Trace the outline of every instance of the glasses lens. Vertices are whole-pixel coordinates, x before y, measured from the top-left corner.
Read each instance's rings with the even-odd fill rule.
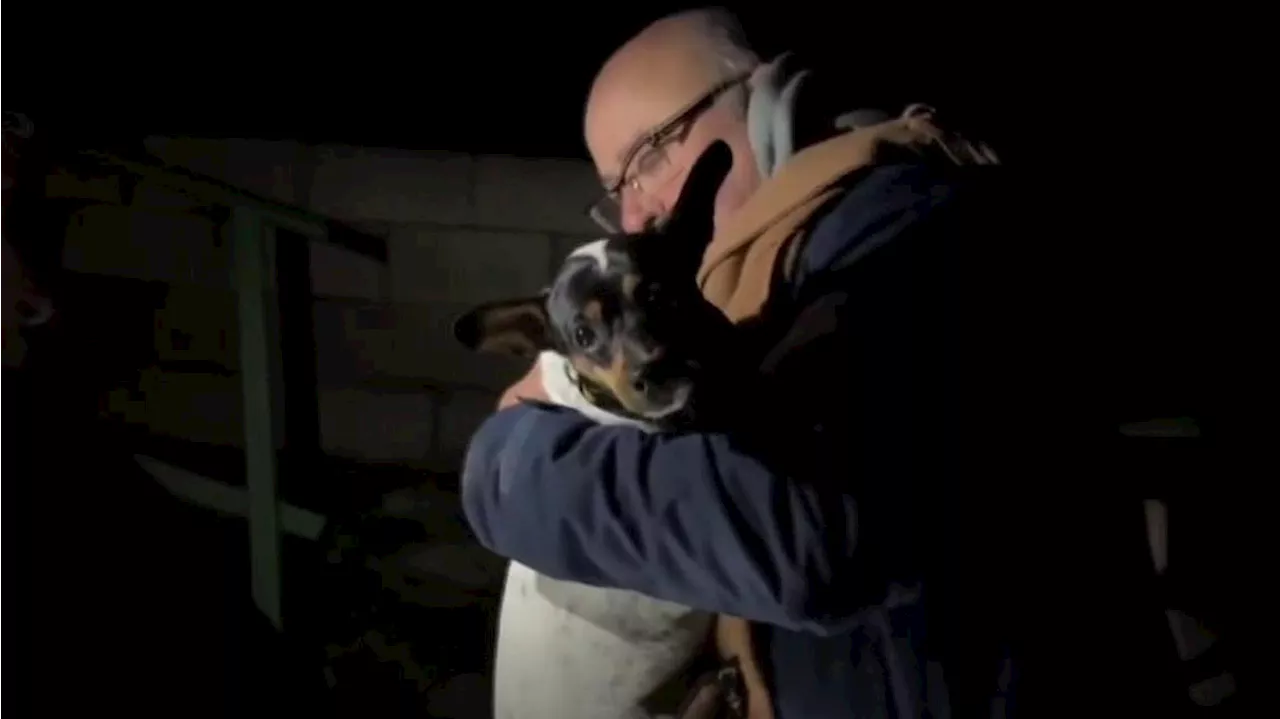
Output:
[[[613,194],[607,194],[591,205],[588,209],[588,213],[592,220],[606,232],[611,233],[616,233],[620,231],[621,209],[619,202]]]

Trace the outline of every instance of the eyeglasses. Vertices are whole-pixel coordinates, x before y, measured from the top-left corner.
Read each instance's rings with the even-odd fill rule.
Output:
[[[607,232],[618,232],[621,228],[621,210],[624,193],[643,195],[661,187],[673,177],[677,168],[671,162],[669,150],[673,145],[684,140],[695,121],[708,110],[726,93],[746,80],[750,75],[741,75],[716,86],[693,103],[653,129],[637,140],[624,156],[618,180],[608,188],[603,196],[588,206],[587,211],[591,218]]]

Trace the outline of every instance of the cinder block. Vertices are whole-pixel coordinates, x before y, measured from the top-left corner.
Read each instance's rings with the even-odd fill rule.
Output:
[[[405,228],[394,232],[390,238],[389,253],[393,299],[398,302],[424,303],[429,302],[476,303],[537,292],[548,283],[552,249],[547,237],[535,234],[452,230],[441,228]]]
[[[218,179],[261,196],[287,204],[302,204],[306,199],[300,196],[309,183],[312,164],[309,154],[312,150],[296,142],[246,139],[214,139],[151,137],[145,143],[148,151],[167,163]]]
[[[311,242],[310,247],[311,279],[313,295],[319,296],[351,298],[373,300],[384,300],[389,298],[390,272],[386,264],[336,245],[320,242]]]
[[[172,286],[169,291],[163,306],[155,311],[155,347],[159,361],[211,362],[233,370],[240,367],[237,304],[237,296],[229,290],[218,290],[192,286]]]
[[[191,284],[212,287],[230,287],[230,253],[221,241],[216,226],[209,219],[195,215],[109,206],[96,206],[80,211],[69,225],[64,250],[64,261],[67,268],[76,271],[182,284]]]
[[[383,496],[382,512],[388,516],[403,519],[411,519],[430,529],[433,540],[446,541],[470,540],[473,536],[462,515],[460,497],[455,489],[442,487],[428,481],[395,490]]]
[[[227,163],[229,148],[226,140],[198,138],[179,138],[160,136],[151,136],[144,140],[144,148],[163,163],[187,169],[192,172],[222,179]]]
[[[222,376],[210,374],[165,372],[152,368],[142,373],[139,390],[143,399],[143,414],[147,426],[158,434],[209,444],[243,446],[243,394],[238,376]]]
[[[553,231],[589,235],[597,228],[583,210],[601,195],[602,188],[592,166],[584,161],[557,159],[532,159],[497,156],[477,157],[476,184],[476,224],[483,226]]]
[[[485,392],[461,390],[450,393],[441,407],[441,414],[437,455],[447,468],[456,469],[460,467],[467,447],[473,434],[484,420],[495,412],[499,394],[495,392]]]
[[[306,201],[305,193],[310,185],[314,162],[311,154],[315,149],[290,141],[275,141],[231,139],[227,141],[229,151],[225,173],[220,177],[228,183],[248,189],[256,194],[290,205],[303,205]]]
[[[322,389],[319,396],[322,445],[325,451],[337,455],[367,460],[392,462],[417,461],[431,454],[434,423],[435,400],[426,393],[380,393],[356,389]]]
[[[310,206],[314,211],[334,218],[353,221],[376,220],[405,223],[422,222],[465,224],[472,221],[473,213],[471,190],[472,159],[465,155],[337,146],[318,147],[310,192]]]
[[[322,387],[348,387],[384,373],[383,368],[395,353],[393,326],[394,315],[388,306],[345,301],[329,298],[316,299],[314,307],[314,329],[317,351],[317,378]]]
[[[171,212],[188,212],[207,206],[208,202],[189,193],[155,180],[143,180],[135,186],[131,207],[143,210],[157,210]]]
[[[82,177],[68,171],[55,171],[46,178],[45,195],[50,198],[63,198],[91,200],[114,204],[122,204],[121,183],[120,177]]]
[[[453,339],[452,324],[469,306],[450,304],[416,305],[404,304],[382,305],[321,298],[314,305],[319,384],[328,387],[347,387],[387,377],[418,381],[425,386],[452,385],[496,392],[506,387],[526,370],[529,362],[468,351]]]

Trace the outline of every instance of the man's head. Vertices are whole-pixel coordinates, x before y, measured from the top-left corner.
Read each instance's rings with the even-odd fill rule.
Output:
[[[761,182],[751,152],[746,119],[747,97],[746,82],[760,60],[746,44],[740,27],[732,16],[721,10],[695,10],[669,16],[649,26],[613,54],[595,78],[586,106],[584,126],[586,143],[608,196],[592,210],[595,217],[611,231],[637,232],[666,218],[672,209],[693,163],[713,141],[723,140],[733,152],[734,164],[716,200],[717,219],[739,207]]]

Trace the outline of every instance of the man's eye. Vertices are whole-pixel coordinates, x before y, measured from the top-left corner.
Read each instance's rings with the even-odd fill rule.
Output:
[[[588,327],[584,325],[578,325],[574,330],[573,335],[574,341],[578,348],[585,350],[594,345],[595,341],[595,333]]]

